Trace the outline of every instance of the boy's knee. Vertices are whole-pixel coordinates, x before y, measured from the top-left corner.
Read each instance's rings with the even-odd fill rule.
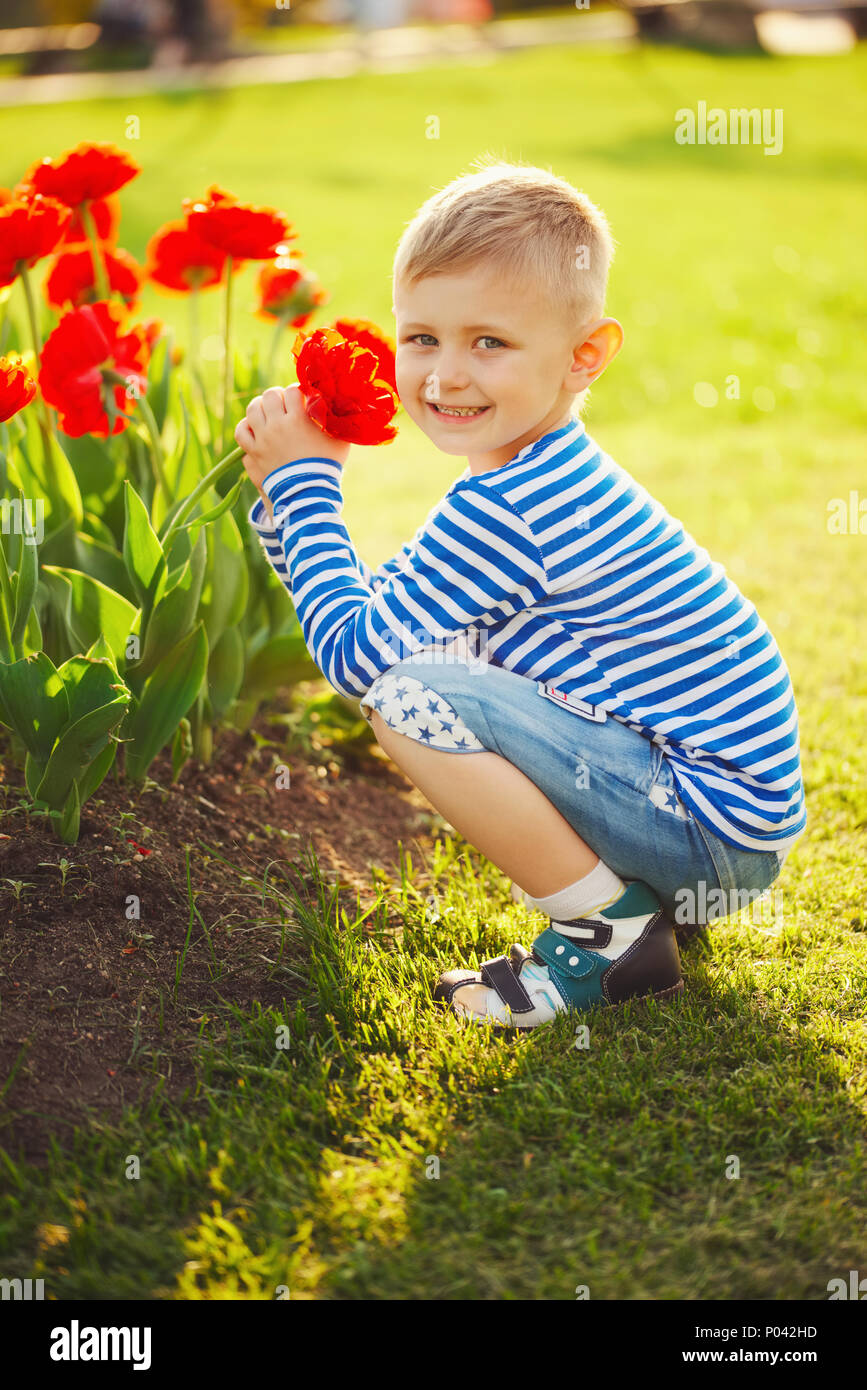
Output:
[[[427,673],[412,669],[412,663],[401,663],[409,668],[406,674],[395,668],[377,678],[360,702],[363,715],[369,721],[378,740],[388,739],[387,730],[407,736],[420,744],[446,751],[477,751],[485,747],[445,697],[438,693],[434,684],[428,682]]]

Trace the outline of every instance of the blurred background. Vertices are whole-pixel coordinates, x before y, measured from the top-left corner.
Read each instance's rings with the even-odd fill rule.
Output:
[[[522,15],[538,18],[575,17],[576,11],[618,14],[621,23],[607,26],[606,32],[659,40],[667,38],[714,46],[761,46],[773,51],[828,51],[848,47],[863,32],[865,5],[856,0],[842,6],[837,0],[791,0],[784,5],[773,0],[620,0],[614,4],[578,0],[553,6],[545,0],[3,0],[0,34],[0,75],[34,75],[209,63],[319,44],[325,40],[406,27],[470,24],[480,31],[497,18]]]
[[[0,185],[12,189],[32,162],[86,140],[112,141],[133,154],[143,171],[123,192],[119,244],[141,263],[156,230],[215,182],[247,201],[279,207],[298,229],[297,247],[331,296],[308,326],[324,326],[339,317],[368,318],[392,334],[391,265],[400,233],[424,200],[486,153],[552,168],[605,208],[617,241],[608,308],[625,326],[625,349],[593,390],[586,413],[589,430],[701,538],[758,602],[770,595],[767,619],[786,649],[787,624],[808,684],[823,667],[815,625],[796,622],[795,586],[811,615],[824,605],[824,629],[840,626],[839,661],[855,661],[854,617],[822,597],[851,585],[839,570],[864,561],[826,534],[826,500],[864,486],[863,399],[866,49],[860,39],[865,9],[794,0],[782,10],[740,0],[630,0],[630,5],[540,6],[508,0],[293,0],[285,5],[261,0],[4,0],[0,47]],[[380,449],[361,450],[345,477],[346,513],[361,553],[373,564],[392,554],[410,536],[461,467],[401,415],[399,439]],[[756,144],[677,143],[677,113],[700,105],[780,113],[781,150],[775,155]],[[274,327],[256,316],[256,266],[239,275],[234,328],[237,349],[268,359]],[[207,379],[216,387],[221,371],[221,296],[204,290],[197,333]],[[136,316],[162,318],[184,352],[190,345],[189,305],[147,283]],[[292,380],[290,328],[274,360],[280,380]],[[772,531],[776,544],[757,547],[750,526]],[[14,291],[7,312],[22,313]],[[793,546],[804,562],[792,573]]]

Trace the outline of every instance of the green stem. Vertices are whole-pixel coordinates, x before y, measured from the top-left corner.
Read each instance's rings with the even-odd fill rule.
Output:
[[[168,504],[171,500],[171,495],[164,469],[165,456],[157,423],[145,394],[133,398],[139,408],[151,442],[153,458],[158,480],[163,489]],[[119,372],[112,370],[105,370],[103,374],[107,384],[121,386],[128,391],[128,380]]]
[[[190,349],[190,362],[194,372],[198,371],[200,366],[199,359],[200,331],[199,315],[200,293],[199,287],[194,287],[189,296],[189,327]]]
[[[212,447],[214,442],[211,424],[211,413],[208,408],[207,394],[202,374],[200,355],[200,301],[201,293],[199,287],[195,286],[190,293],[189,300],[190,365],[193,382],[199,396],[203,410],[209,438],[208,442]]]
[[[9,573],[5,553],[0,555],[0,608],[0,659],[10,664],[16,660],[16,654],[13,647],[10,617],[14,610],[14,601]]]
[[[162,552],[151,579],[143,607],[145,611],[140,633],[142,652],[144,649],[153,601],[166,568],[172,543],[176,534],[207,490],[242,457],[244,451],[240,447],[236,447],[216,464],[199,482],[181,506],[172,521],[163,534],[159,535]]]
[[[224,347],[225,355],[224,366],[222,416],[219,452],[225,449],[228,414],[233,383],[233,367],[231,353],[231,312],[233,265],[233,256],[226,256],[226,285],[224,327]]]
[[[288,314],[282,314],[278,319],[272,341],[266,368],[266,377],[269,382],[273,379],[273,375],[278,348],[288,320]]]
[[[90,243],[96,284],[100,300],[109,300],[111,292],[105,259],[89,203],[85,202],[80,207],[81,220]]]
[[[187,519],[200,499],[229,469],[235,463],[242,457],[244,451],[239,445],[218,462],[199,482],[179,509],[165,533],[160,539],[163,548],[164,556],[168,554],[169,545],[176,532]]]
[[[37,416],[39,423],[46,469],[46,484],[55,494],[57,480],[52,450],[53,426],[48,409],[42,397],[37,395]],[[27,266],[23,261],[18,263],[20,278],[25,299],[37,372],[41,356],[42,344],[39,330],[35,300]]]
[[[138,399],[137,403],[141,411],[152,445],[154,463],[158,478],[168,505],[172,499],[164,468],[165,457],[159,433],[159,429],[146,395],[142,395]]]

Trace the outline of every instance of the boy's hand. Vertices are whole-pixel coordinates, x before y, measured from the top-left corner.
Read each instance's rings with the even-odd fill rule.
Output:
[[[307,415],[300,387],[297,383],[284,388],[270,388],[250,402],[244,417],[234,431],[235,442],[244,450],[243,461],[245,469],[267,503],[261,484],[265,477],[280,465],[305,457],[319,457],[332,459],[342,464],[347,461],[351,445],[328,436]]]

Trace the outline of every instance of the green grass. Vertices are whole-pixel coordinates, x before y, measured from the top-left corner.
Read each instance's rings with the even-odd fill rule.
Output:
[[[561,49],[511,55],[493,65],[253,90],[0,113],[0,183],[14,181],[28,160],[81,137],[122,140],[125,115],[141,116],[143,176],[125,194],[126,246],[140,254],[151,229],[212,180],[285,209],[297,224],[308,260],[334,291],[330,311],[390,322],[390,260],[402,227],[423,199],[486,149],[551,166],[603,204],[619,242],[608,304],[627,329],[626,349],[595,389],[587,424],[600,443],[674,512],[758,605],[790,664],[800,708],[810,827],[783,869],[779,918],[755,925],[733,919],[684,952],[687,995],[676,1008],[639,1005],[590,1015],[590,1048],[575,1049],[572,1020],[509,1042],[462,1030],[430,1009],[429,985],[438,968],[491,955],[540,926],[511,902],[501,874],[451,841],[385,889],[382,909],[361,925],[349,903],[287,903],[277,882],[266,891],[267,911],[292,916],[294,963],[304,991],[296,1013],[235,1016],[203,1038],[198,1106],[130,1114],[118,1132],[96,1124],[42,1173],[8,1163],[4,1275],[42,1273],[57,1296],[271,1297],[284,1284],[295,1298],[571,1298],[582,1283],[594,1298],[825,1298],[828,1279],[865,1265],[865,877],[867,665],[863,639],[865,537],[828,534],[827,502],[866,487],[863,463],[863,174],[864,49],[835,60],[728,59],[657,49],[623,55]],[[396,444],[359,453],[346,469],[346,517],[361,554],[376,563],[404,542],[460,468],[406,423]],[[674,111],[697,103],[784,109],[785,152],[775,160],[757,149],[674,145]],[[704,409],[693,398],[697,381],[716,385],[720,403]],[[266,341],[267,327],[238,316],[243,342]],[[126,1154],[142,1155],[142,1180],[124,1178]],[[441,140],[423,138],[428,114],[441,116]],[[275,1051],[275,1028],[288,1023],[291,1048]],[[773,391],[773,409],[755,406],[756,387]],[[147,308],[171,317],[175,306],[154,296]],[[740,399],[726,399],[726,378],[739,376]],[[740,1158],[740,1178],[726,1178],[728,1156]],[[428,894],[436,895],[438,920],[424,916]]]

